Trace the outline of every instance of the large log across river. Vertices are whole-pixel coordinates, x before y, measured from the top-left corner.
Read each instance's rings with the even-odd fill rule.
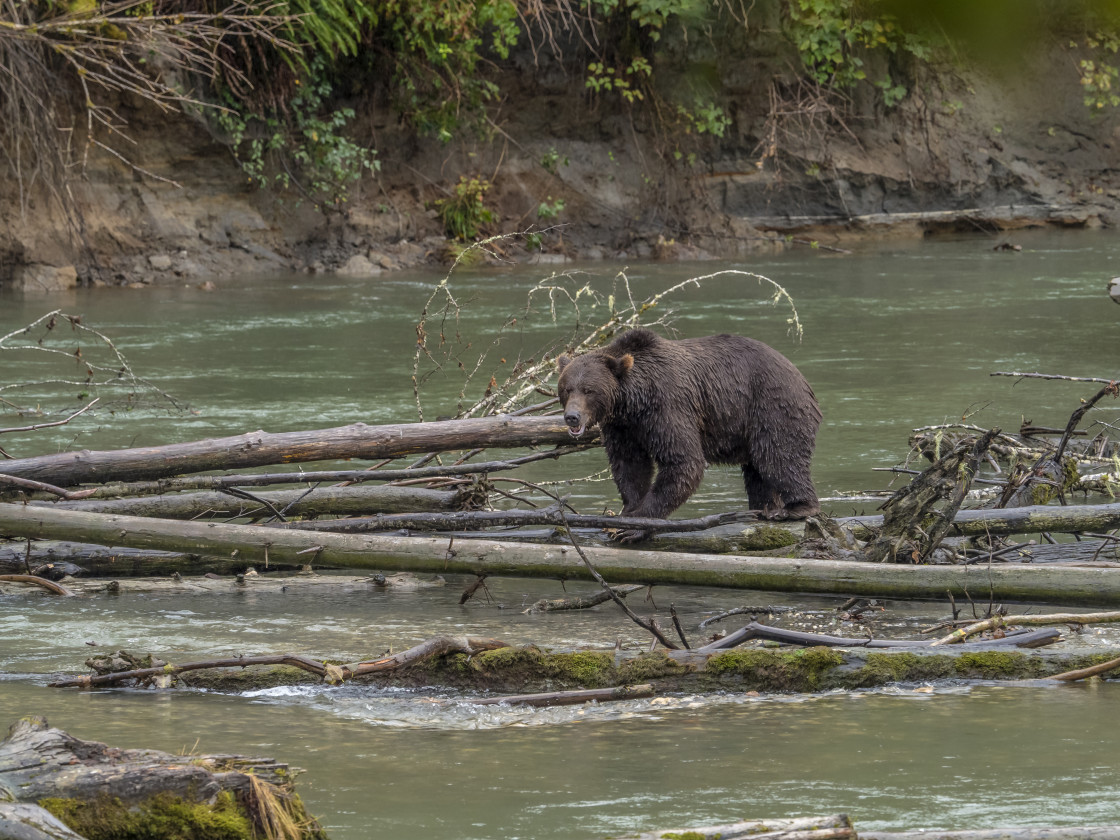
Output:
[[[561,418],[499,415],[485,418],[372,426],[361,423],[327,429],[279,433],[253,432],[237,436],[153,447],[106,451],[87,450],[3,461],[0,472],[10,476],[61,486],[74,486],[84,483],[151,480],[202,471],[237,469],[284,463],[298,463],[355,458],[375,460],[430,452],[500,447],[523,447],[547,444],[564,445],[572,440]]]
[[[176,521],[0,504],[0,534],[37,539],[60,539],[144,549],[157,549],[228,557],[235,552],[248,563],[281,562],[388,571],[449,572],[585,580],[591,576],[572,547],[520,543],[486,539],[470,540],[392,535],[339,534],[227,524]],[[942,600],[950,592],[956,597],[1003,601],[1033,601],[1081,606],[1120,604],[1120,569],[996,564],[920,566],[795,558],[713,555],[590,546],[583,549],[607,582],[618,583],[697,585],[778,591]]]

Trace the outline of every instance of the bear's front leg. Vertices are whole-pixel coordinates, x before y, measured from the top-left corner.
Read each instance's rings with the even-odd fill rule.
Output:
[[[648,494],[631,510],[624,512],[631,516],[644,518],[665,519],[691,496],[702,482],[705,465],[702,456],[699,460],[686,458],[658,464],[657,476]],[[649,537],[651,532],[639,529],[629,529],[615,533],[613,539],[626,543],[641,541]]]
[[[631,436],[604,433],[604,443],[613,477],[620,494],[623,505],[622,515],[631,515],[632,510],[641,503],[648,494],[653,480],[654,466],[653,458],[642,448],[636,445]]]

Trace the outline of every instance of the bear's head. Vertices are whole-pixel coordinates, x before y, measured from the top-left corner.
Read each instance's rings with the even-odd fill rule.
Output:
[[[572,436],[580,436],[589,426],[606,421],[612,416],[620,388],[621,381],[633,367],[633,356],[629,354],[618,357],[608,355],[602,351],[594,351],[575,358],[562,354],[558,360],[558,395],[564,411],[564,419]]]

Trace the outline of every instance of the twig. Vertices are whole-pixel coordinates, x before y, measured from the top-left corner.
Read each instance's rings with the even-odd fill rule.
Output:
[[[613,590],[592,564],[575,538],[566,516],[561,508],[559,514],[565,531],[570,542],[577,552],[582,561],[599,584],[607,591],[618,606],[637,624],[652,634],[658,642],[668,649],[673,650],[679,649],[668,640],[652,621],[646,621],[637,616]]]
[[[691,648],[686,637],[674,604],[670,604],[670,613],[673,624],[682,643],[685,649],[690,650]]]
[[[6,428],[0,429],[0,434],[9,433],[35,431],[40,429],[65,425],[75,418],[89,410],[95,406],[100,400],[99,396],[80,409],[62,420],[46,423],[35,424],[30,426]]]
[[[1112,384],[1116,382],[1115,379],[1084,377],[1075,377],[1071,376],[1021,372],[991,372],[989,376],[1006,376],[1020,378],[1034,378],[1048,380],[1056,380]]]
[[[69,491],[51,484],[4,474],[0,473],[0,483],[30,490],[54,495],[66,500],[79,500],[89,498],[96,490],[92,488],[80,491]]]
[[[771,615],[798,611],[798,608],[786,606],[768,606],[746,606],[734,608],[703,620],[698,624],[698,629],[703,629],[712,624],[733,616],[742,614],[757,615],[764,614]]]

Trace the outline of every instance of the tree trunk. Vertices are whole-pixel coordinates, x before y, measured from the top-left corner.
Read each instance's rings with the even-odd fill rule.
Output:
[[[84,483],[149,480],[187,473],[351,458],[372,460],[431,452],[500,447],[522,447],[545,444],[562,445],[572,440],[560,417],[515,417],[503,415],[473,419],[373,426],[360,423],[328,429],[279,433],[254,432],[237,436],[154,447],[108,451],[83,451],[3,461],[2,474],[38,481],[62,487],[72,487]]]
[[[113,748],[101,743],[80,740],[58,729],[49,728],[44,718],[32,716],[15,721],[0,746],[0,790],[10,791],[19,802],[40,803],[46,800],[66,800],[67,822],[79,814],[82,804],[97,803],[99,820],[113,807],[142,812],[156,797],[171,796],[190,804],[204,805],[227,791],[235,796],[247,818],[259,823],[262,816],[275,815],[273,808],[290,808],[288,815],[299,823],[307,818],[299,799],[292,793],[288,767],[272,760],[216,755],[177,756],[152,750],[130,750]],[[307,838],[323,836],[319,827],[313,820],[298,835]],[[261,804],[270,795],[273,802]]]
[[[493,540],[452,540],[394,535],[346,535],[223,524],[159,520],[0,504],[0,533],[28,538],[94,541],[137,548],[171,550],[228,557],[234,552],[247,562],[313,563],[325,566],[393,571],[444,572],[585,580],[591,576],[570,547],[526,544]],[[1120,569],[1011,565],[918,566],[788,558],[706,555],[589,546],[584,550],[606,580],[612,583],[702,585],[763,590],[906,598],[941,599],[950,591],[955,597],[1103,606],[1120,605]]]

